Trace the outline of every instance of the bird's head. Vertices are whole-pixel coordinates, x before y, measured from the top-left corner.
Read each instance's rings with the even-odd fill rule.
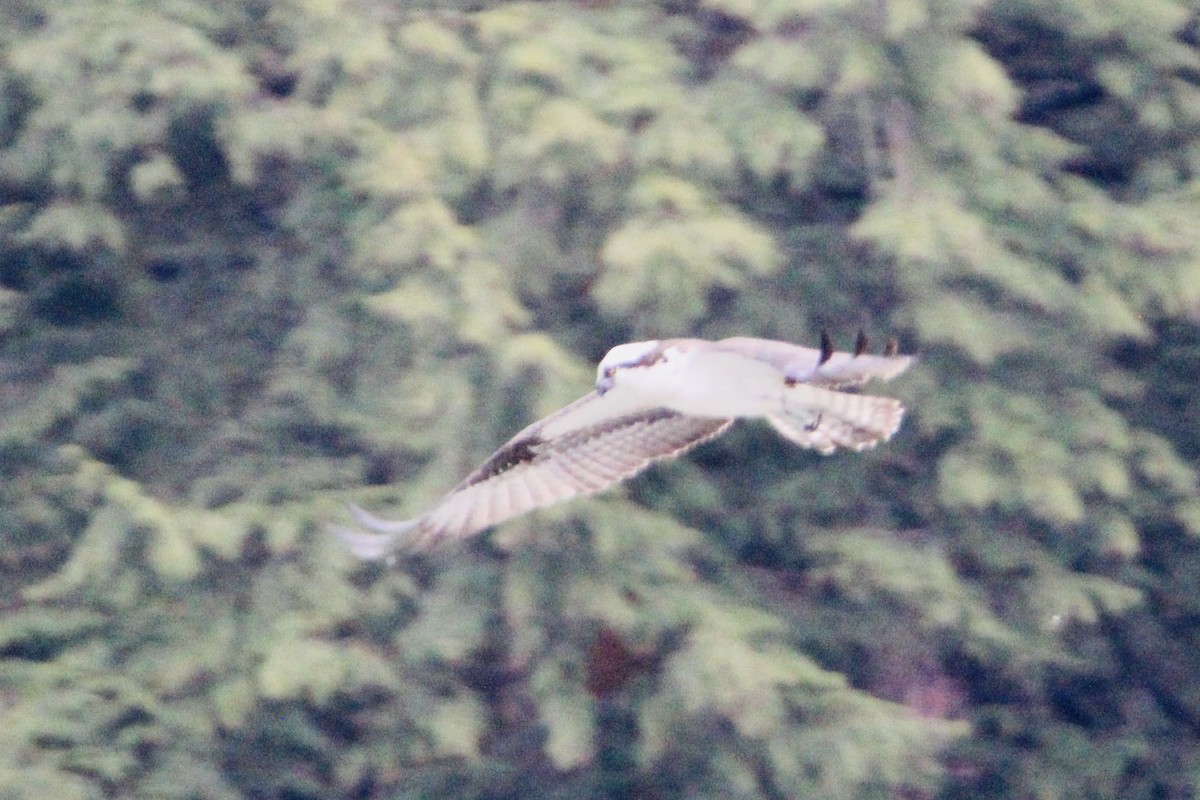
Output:
[[[599,395],[603,395],[615,385],[619,371],[630,368],[649,366],[662,358],[662,349],[658,340],[622,344],[612,348],[600,362],[597,371],[596,390]]]

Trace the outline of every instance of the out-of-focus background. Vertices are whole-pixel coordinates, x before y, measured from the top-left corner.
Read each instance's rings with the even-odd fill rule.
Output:
[[[687,0],[550,3],[406,3],[381,0],[8,0],[0,6],[0,791],[3,800],[422,798],[1038,798],[1194,799],[1200,781],[1200,402],[1200,5],[1169,0]],[[355,562],[323,529],[353,501],[386,516],[417,514],[520,427],[589,390],[595,362],[612,344],[649,337],[755,335],[813,345],[823,327],[845,349],[859,327],[921,356],[918,367],[886,389],[911,407],[901,434],[875,452],[820,458],[751,423],[610,493],[517,519],[480,538],[389,567]]]

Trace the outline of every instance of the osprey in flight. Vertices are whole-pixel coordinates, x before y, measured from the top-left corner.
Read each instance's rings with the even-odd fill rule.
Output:
[[[652,463],[675,456],[724,432],[736,418],[765,418],[783,437],[826,455],[841,447],[862,451],[890,438],[900,426],[904,409],[899,400],[851,392],[872,379],[888,380],[907,370],[915,358],[898,355],[895,340],[889,340],[881,356],[866,354],[867,337],[860,331],[853,353],[835,352],[827,335],[822,334],[820,350],[778,341],[740,337],[720,340],[674,339],[622,344],[611,349],[599,364],[594,391],[521,431],[426,512],[410,520],[388,521],[351,507],[361,529],[331,528],[361,559],[380,559],[398,550],[420,550],[446,539],[465,537],[537,508],[607,488],[638,473]]]

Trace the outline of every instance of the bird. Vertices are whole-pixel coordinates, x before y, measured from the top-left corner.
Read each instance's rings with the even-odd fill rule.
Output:
[[[828,334],[822,331],[819,349],[781,341],[738,336],[714,341],[683,337],[615,345],[599,363],[593,391],[520,431],[438,501],[414,519],[386,520],[353,505],[349,509],[359,526],[352,528],[331,524],[330,529],[359,559],[388,559],[399,553],[429,550],[444,541],[466,538],[534,509],[606,489],[637,474],[655,462],[675,457],[723,433],[739,418],[764,418],[784,439],[826,455],[842,448],[861,452],[891,438],[901,425],[905,407],[896,399],[857,392],[869,379],[890,380],[910,368],[916,357],[899,354],[896,340],[889,338],[881,355],[868,354],[868,337],[860,330],[852,352],[835,351]]]

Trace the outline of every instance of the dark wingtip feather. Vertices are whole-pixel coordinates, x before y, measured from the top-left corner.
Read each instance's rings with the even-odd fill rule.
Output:
[[[853,353],[855,357],[863,355],[867,351],[869,344],[869,340],[864,330],[861,327],[858,331],[856,339]]]
[[[822,329],[820,341],[820,349],[821,351],[818,366],[823,365],[831,359],[834,352],[832,343],[827,331]]]

